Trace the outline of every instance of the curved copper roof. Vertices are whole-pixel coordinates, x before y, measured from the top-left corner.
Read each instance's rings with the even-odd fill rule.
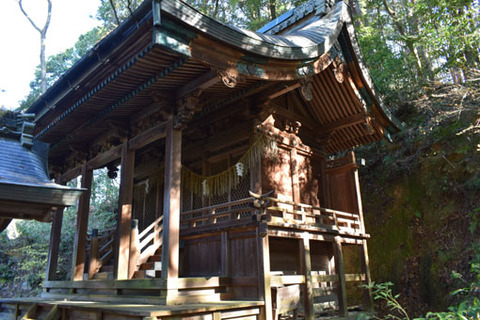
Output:
[[[337,3],[327,14],[321,17],[319,16],[303,26],[288,34],[282,35],[271,35],[247,30],[227,25],[208,17],[180,1],[174,0],[162,0],[161,5],[162,11],[179,19],[192,28],[201,32],[207,36],[252,54],[256,54],[270,59],[293,60],[300,60],[315,59],[328,52],[337,38],[348,15],[346,3],[341,2]]]
[[[210,114],[240,100],[262,94],[273,97],[281,91],[308,110],[302,117],[311,120],[311,127],[326,144],[326,152],[331,153],[378,140],[396,131],[398,127],[375,93],[372,82],[363,64],[346,4],[339,2],[329,8],[322,1],[312,0],[313,9],[296,16],[291,25],[285,22],[271,29],[282,34],[266,34],[248,31],[226,25],[207,17],[179,0],[146,0],[135,13],[96,46],[59,79],[52,87],[29,108],[28,112],[36,113],[36,138],[51,144],[51,156],[60,164],[71,151],[68,145],[75,145],[77,149],[87,148],[91,141],[119,124],[128,125],[131,120],[155,104],[157,94],[173,104],[194,89],[202,88],[199,102],[203,109],[196,117],[204,122]],[[240,79],[235,87],[228,88],[216,79],[217,73]],[[306,101],[298,92],[308,82],[313,91],[312,100]],[[345,65],[344,77],[346,81],[338,82],[340,64]]]

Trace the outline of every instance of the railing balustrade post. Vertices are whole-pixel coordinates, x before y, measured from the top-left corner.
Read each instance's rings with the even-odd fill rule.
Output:
[[[93,229],[90,241],[90,245],[89,264],[88,275],[88,279],[92,279],[97,272],[98,272],[99,260],[99,244],[98,233],[98,229]]]
[[[160,232],[161,228],[159,224],[160,224],[160,221],[163,223],[163,221],[162,219],[158,219],[159,221],[157,222],[155,222],[154,231],[155,237],[154,235],[153,242],[155,246],[160,240]]]
[[[334,226],[338,228],[339,227],[338,224],[337,216],[336,212],[331,213],[333,214],[334,224]]]

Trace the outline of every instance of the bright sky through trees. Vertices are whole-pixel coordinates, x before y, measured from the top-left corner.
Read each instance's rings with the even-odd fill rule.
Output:
[[[39,55],[39,34],[22,14],[16,0],[2,0],[0,9],[0,107],[4,106],[9,109],[16,109],[19,105],[18,101],[22,100],[30,91],[29,84],[34,78],[35,67],[40,64]],[[46,57],[60,52],[74,45],[80,35],[90,30],[100,23],[94,18],[101,0],[53,0],[51,24],[47,33],[46,44]],[[45,23],[47,8],[47,1],[41,0],[23,0],[24,7],[28,14],[41,26]]]

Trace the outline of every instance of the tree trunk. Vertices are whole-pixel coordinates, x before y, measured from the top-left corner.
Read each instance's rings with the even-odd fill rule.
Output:
[[[41,72],[41,92],[42,94],[46,92],[47,88],[46,62],[45,51],[45,44],[46,38],[44,33],[41,34],[40,45],[40,52]]]
[[[218,15],[219,7],[219,0],[216,0],[215,3],[214,11],[213,16],[212,18],[217,19]]]
[[[268,5],[270,13],[270,20],[273,20],[277,18],[276,11],[276,0],[269,0],[268,3]]]
[[[362,16],[362,12],[360,6],[358,2],[358,0],[348,0],[348,3],[352,11],[352,15],[355,17],[360,17]]]
[[[115,0],[109,0],[110,5],[112,10],[114,14],[115,19],[118,27],[119,24],[120,26],[120,21],[117,11],[114,1]]]
[[[410,37],[406,30],[398,18],[396,12],[392,9],[388,3],[388,0],[383,0],[383,4],[386,11],[393,21],[393,23],[398,32],[403,38],[410,53],[413,55],[415,62],[417,70],[417,75],[419,78],[423,78],[423,74],[422,70],[423,70],[422,62],[418,53],[417,48],[413,44],[413,42],[409,39]]]
[[[51,0],[47,0],[48,7],[47,12],[47,16],[46,21],[43,28],[38,27],[36,23],[32,20],[26,11],[24,10],[22,0],[17,0],[21,11],[31,24],[40,34],[40,55],[41,77],[41,94],[45,93],[47,89],[47,77],[45,49],[46,36],[51,19],[52,5]]]

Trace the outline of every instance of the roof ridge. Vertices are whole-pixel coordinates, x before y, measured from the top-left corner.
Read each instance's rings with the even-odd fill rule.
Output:
[[[315,11],[316,11],[316,15],[322,16],[329,12],[335,3],[335,0],[311,0],[302,4],[298,7],[290,9],[281,15],[277,18],[271,21],[265,25],[261,28],[257,30],[257,32],[267,34],[273,35],[279,33],[303,18],[307,15]]]

